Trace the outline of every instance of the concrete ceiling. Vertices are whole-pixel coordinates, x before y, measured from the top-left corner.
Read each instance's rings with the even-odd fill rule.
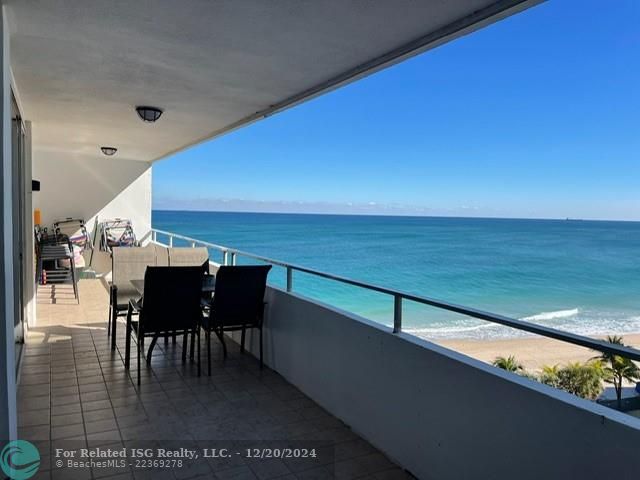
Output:
[[[120,158],[151,161],[284,109],[531,6],[540,0],[222,0],[5,0],[10,25],[11,63],[24,118],[33,122],[34,150],[100,157],[99,145],[118,146]],[[155,105],[166,111],[157,124],[143,124],[133,110],[136,105]]]

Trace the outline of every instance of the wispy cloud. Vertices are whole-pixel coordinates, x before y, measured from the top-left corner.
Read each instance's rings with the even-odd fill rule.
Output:
[[[346,202],[342,203],[334,202],[286,200],[259,200],[239,198],[177,198],[159,195],[154,197],[153,204],[154,209],[171,210],[220,211],[239,212],[294,213],[338,214],[401,215],[432,216],[443,215],[458,215],[471,216],[494,215],[498,213],[477,206],[463,205],[456,208],[434,208],[426,206],[397,203],[382,203],[374,201],[360,203],[356,202]]]

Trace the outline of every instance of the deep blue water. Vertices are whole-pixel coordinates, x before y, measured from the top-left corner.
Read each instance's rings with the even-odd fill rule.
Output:
[[[153,227],[222,245],[368,282],[486,310],[584,334],[640,332],[640,222],[579,221],[318,215],[153,211]],[[387,324],[392,324],[393,300],[389,297],[296,272],[294,276],[294,291]],[[470,337],[479,338],[518,335],[516,331],[420,305],[405,303],[404,325],[424,337]],[[270,276],[270,283],[283,286],[285,277],[283,269],[275,268]],[[211,250],[211,259],[219,261],[221,255]],[[239,263],[257,263],[240,258]]]

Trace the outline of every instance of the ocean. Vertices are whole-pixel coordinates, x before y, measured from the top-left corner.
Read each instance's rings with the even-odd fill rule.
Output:
[[[587,335],[640,332],[640,222],[367,216],[162,211],[153,211],[152,227],[370,283],[501,314],[564,330]],[[403,315],[404,329],[424,338],[463,338],[486,339],[527,335],[513,329],[405,301]],[[385,295],[296,272],[292,283],[296,292],[387,325],[392,325],[393,299]],[[275,286],[284,286],[286,276],[283,268],[274,267],[268,281]],[[211,260],[220,261],[220,252],[211,251]],[[258,263],[250,259],[239,258],[238,264]]]

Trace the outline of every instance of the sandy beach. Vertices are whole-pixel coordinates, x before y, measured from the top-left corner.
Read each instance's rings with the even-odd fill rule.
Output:
[[[480,360],[490,362],[496,357],[513,355],[529,370],[535,371],[540,370],[543,365],[563,364],[574,361],[585,361],[597,355],[597,352],[581,347],[551,339],[536,337],[526,338],[487,340],[437,340],[436,343],[463,353]],[[640,348],[640,333],[624,334],[624,342],[632,347]]]

